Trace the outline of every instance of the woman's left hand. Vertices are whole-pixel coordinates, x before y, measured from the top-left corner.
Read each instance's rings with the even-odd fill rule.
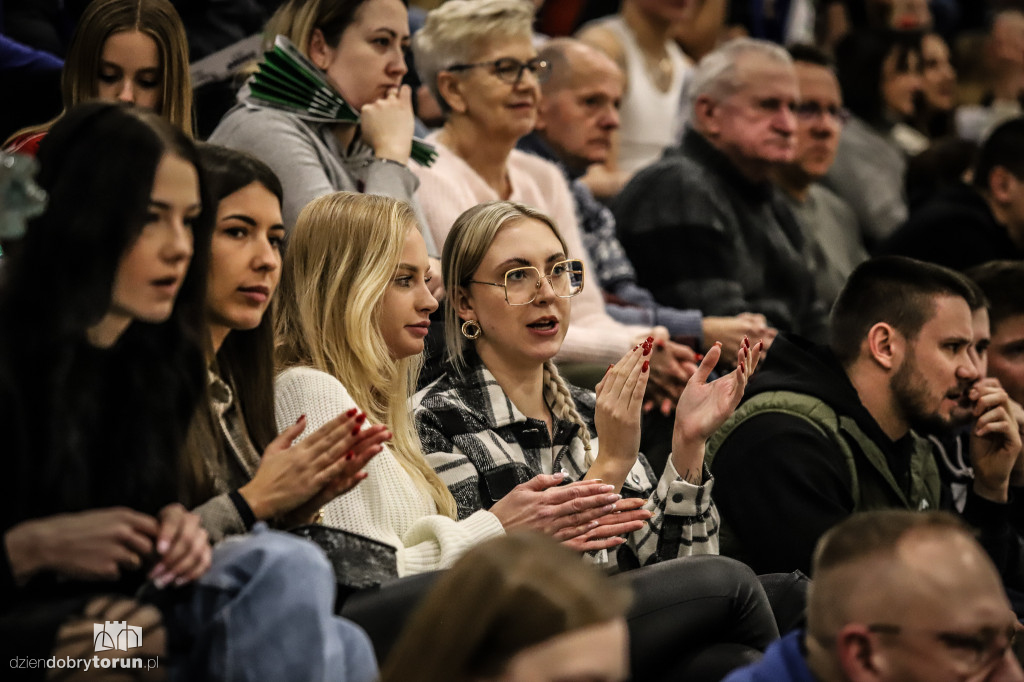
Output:
[[[387,96],[363,106],[360,114],[361,134],[364,141],[372,147],[377,158],[408,164],[410,156],[415,123],[411,97],[411,90],[407,84],[391,89]]]
[[[613,548],[626,542],[625,535],[641,530],[652,516],[651,512],[643,507],[645,500],[640,498],[624,498],[616,502],[613,511],[596,519],[596,527],[580,535],[562,542],[563,545],[580,552],[594,551]]]
[[[148,574],[148,578],[161,588],[171,584],[180,586],[199,578],[210,566],[212,552],[206,531],[202,528],[199,516],[186,510],[181,504],[173,503],[163,508],[158,515],[160,526],[157,538],[156,553],[160,557],[159,561]]]
[[[751,348],[749,339],[745,338],[737,354],[737,368],[728,374],[709,383],[707,379],[721,356],[721,346],[717,343],[711,347],[681,395],[677,406],[673,437],[673,453],[680,453],[699,444],[702,450],[704,441],[714,433],[734,411],[742,398],[748,381],[760,359],[764,344],[760,341]]]

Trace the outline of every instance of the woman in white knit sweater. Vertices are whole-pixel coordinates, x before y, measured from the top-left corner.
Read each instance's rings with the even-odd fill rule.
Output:
[[[279,366],[283,368],[276,381],[275,398],[278,429],[283,429],[305,414],[310,431],[339,413],[355,407],[364,411],[370,423],[387,424],[394,436],[389,445],[366,466],[367,479],[350,492],[324,506],[323,524],[395,547],[398,577],[450,566],[469,546],[513,528],[530,528],[545,532],[579,550],[601,549],[617,544],[618,523],[639,524],[649,515],[619,498],[609,484],[588,482],[559,487],[562,476],[539,476],[520,486],[493,507],[456,522],[456,503],[445,485],[423,457],[407,403],[417,372],[431,313],[438,305],[427,287],[431,274],[426,249],[409,205],[385,197],[340,193],[315,199],[299,216],[285,257],[277,329]],[[598,531],[614,520],[607,537]]]

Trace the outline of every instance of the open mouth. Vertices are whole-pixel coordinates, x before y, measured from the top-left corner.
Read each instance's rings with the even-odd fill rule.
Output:
[[[159,288],[165,288],[169,289],[177,286],[179,282],[179,278],[176,276],[170,276],[151,281],[151,284]]]
[[[530,328],[541,330],[551,330],[557,326],[557,319],[551,318],[543,319],[526,325]]]

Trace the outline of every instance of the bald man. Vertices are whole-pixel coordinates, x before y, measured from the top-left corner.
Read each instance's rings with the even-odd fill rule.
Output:
[[[1008,603],[995,567],[970,533],[956,518],[943,512],[915,512],[904,510],[887,510],[853,515],[823,536],[815,551],[806,631],[794,631],[771,646],[761,661],[731,674],[724,682],[944,682],[948,681],[999,682],[1024,681],[1024,675],[1011,647],[1019,625]]]
[[[723,356],[734,355],[745,336],[770,342],[776,332],[768,327],[765,316],[749,313],[726,317],[702,317],[701,311],[659,305],[650,291],[637,285],[637,274],[616,236],[615,218],[580,179],[592,165],[606,162],[612,149],[612,138],[620,123],[619,109],[626,81],[617,63],[602,52],[574,39],[560,38],[549,41],[538,55],[552,64],[552,75],[543,85],[535,132],[521,139],[519,147],[558,164],[571,182],[579,223],[583,230],[584,244],[595,266],[598,281],[603,290],[624,305],[609,304],[608,312],[622,323],[665,325],[674,338],[682,338],[702,351],[716,341],[723,342]]]

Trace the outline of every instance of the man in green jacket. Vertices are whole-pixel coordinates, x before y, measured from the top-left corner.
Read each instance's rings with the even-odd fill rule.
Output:
[[[928,441],[919,434],[950,430],[965,411],[975,417],[975,434],[985,442],[973,464],[975,477],[963,514],[967,522],[981,531],[981,540],[1004,573],[1019,571],[1008,520],[1008,478],[1021,447],[1017,425],[1004,399],[979,399],[978,372],[970,357],[973,339],[971,309],[978,306],[974,291],[957,272],[897,256],[866,261],[851,274],[832,311],[827,348],[790,335],[777,338],[761,371],[752,379],[741,407],[708,444],[708,457],[715,480],[714,496],[722,517],[721,552],[743,559],[759,573],[809,569],[813,546],[825,531],[854,512],[890,508],[924,510],[950,506]]]

